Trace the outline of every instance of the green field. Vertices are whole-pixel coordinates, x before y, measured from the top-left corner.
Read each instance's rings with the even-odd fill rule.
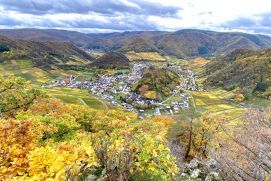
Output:
[[[66,88],[47,88],[49,89],[44,89],[47,93],[49,96],[63,100],[63,102],[71,104],[82,105],[86,105],[92,108],[97,109],[106,109],[110,108],[110,107],[109,103],[104,100],[100,100],[94,97],[96,96],[92,95],[86,90]]]
[[[221,115],[222,115],[227,119],[231,120],[239,117],[245,112],[246,108],[241,107],[239,104],[232,101],[231,97],[235,95],[231,92],[226,91],[221,89],[215,89],[207,92],[191,92],[193,96],[194,102],[196,107],[195,111],[202,113],[206,111],[210,111],[212,114]]]
[[[56,69],[54,70],[45,70],[38,68],[33,65],[31,60],[9,60],[0,63],[0,71],[2,76],[6,76],[13,75],[21,77],[31,82],[33,86],[43,90],[50,96],[56,98],[60,99],[65,103],[81,105],[86,105],[92,108],[97,109],[105,109],[112,108],[107,101],[97,99],[94,95],[92,95],[86,90],[75,89],[65,88],[46,88],[44,89],[40,86],[47,83],[53,79],[70,74],[77,76],[76,80],[81,81],[88,80],[93,77],[93,72],[87,72],[65,71]]]
[[[155,52],[130,52],[126,54],[127,58],[131,61],[143,60],[158,61],[166,61],[166,58],[165,57],[160,55],[159,53]]]
[[[26,80],[31,81],[32,85],[39,86],[51,80],[60,76],[62,76],[70,74],[75,74],[76,76],[76,71],[69,71],[51,70],[45,70],[38,68],[33,65],[31,60],[6,60],[8,61],[1,62],[0,65],[0,71],[2,76],[6,76],[11,75],[19,76],[26,79]]]

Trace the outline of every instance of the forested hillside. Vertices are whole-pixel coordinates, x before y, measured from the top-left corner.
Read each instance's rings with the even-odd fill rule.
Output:
[[[269,99],[271,94],[271,88],[270,90],[271,80],[271,60],[270,62],[271,54],[271,49],[266,49],[258,51],[242,50],[237,50],[223,57],[217,58],[217,61],[211,62],[208,66],[206,71],[209,75],[205,83],[209,85],[216,86],[221,86],[229,90],[232,90],[238,88],[242,88],[244,91],[261,95],[265,98]]]
[[[88,61],[92,60],[93,58],[85,52],[80,49],[74,45],[70,43],[66,42],[48,41],[40,42],[34,41],[30,41],[22,40],[0,36],[0,45],[4,46],[9,49],[0,55],[1,60],[24,59],[31,59],[36,66],[52,66],[58,64],[66,63],[71,60],[76,60],[76,57],[83,60]]]
[[[85,106],[79,106],[63,104],[60,100],[49,98],[44,93],[32,88],[22,78],[10,77],[5,80],[1,76],[0,83],[1,112],[0,133],[0,180],[7,180],[13,179],[22,180],[45,180],[49,179],[60,180],[74,180],[83,179],[87,177],[93,177],[105,180],[125,180],[132,179],[143,180],[147,179],[158,180],[167,180],[172,178],[178,171],[174,158],[167,147],[166,135],[169,127],[174,121],[169,118],[160,118],[138,122],[135,114],[118,109],[107,111],[97,110],[91,109]]]
[[[129,68],[130,63],[128,58],[124,55],[120,53],[116,52],[109,52],[94,60],[92,64],[90,65],[93,67],[105,69],[124,68]]]
[[[151,68],[146,68],[143,73],[142,79],[141,79],[134,85],[134,91],[138,92],[143,95],[149,95],[149,97],[158,98],[161,96],[165,96],[169,95],[170,92],[175,89],[175,88],[180,82],[181,78],[177,73],[166,68],[149,67]]]
[[[24,29],[14,29],[12,30],[0,30],[0,34],[27,40],[44,41],[52,40],[63,41],[69,41],[80,47],[106,51],[121,51],[126,52],[130,51],[141,52],[157,52],[163,54],[184,58],[196,56],[216,56],[222,54],[228,53],[236,49],[243,48],[254,50],[271,46],[271,39],[269,36],[261,35],[255,35],[243,33],[228,33],[199,30],[190,29],[186,29],[174,32],[158,31],[141,31],[117,33],[91,34],[86,34],[72,31],[54,30]]]

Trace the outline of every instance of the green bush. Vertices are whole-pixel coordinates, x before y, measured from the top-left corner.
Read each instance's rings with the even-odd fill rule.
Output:
[[[235,84],[231,84],[229,85],[225,85],[224,88],[225,90],[230,91],[231,91],[238,87],[239,86]]]
[[[267,82],[265,81],[261,81],[263,82],[259,82],[256,86],[255,90],[253,91],[265,92],[269,86]]]
[[[4,44],[0,44],[0,53],[8,51],[10,51],[9,47],[8,46]]]

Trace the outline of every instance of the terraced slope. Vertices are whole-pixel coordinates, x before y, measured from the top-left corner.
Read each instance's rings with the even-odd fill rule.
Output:
[[[207,73],[208,77],[205,82],[207,85],[216,86],[221,86],[227,89],[234,89],[238,87],[251,92],[258,92],[267,98],[269,98],[271,94],[271,49],[267,49],[259,51],[238,50],[224,57],[219,58],[215,61],[209,64],[207,68]]]

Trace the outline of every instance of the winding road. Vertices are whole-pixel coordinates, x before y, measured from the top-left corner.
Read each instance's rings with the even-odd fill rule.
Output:
[[[92,97],[94,98],[101,103],[106,110],[108,110],[109,109],[107,104],[102,100],[94,96]]]
[[[109,109],[107,104],[102,100],[99,99],[94,96],[92,97],[102,104],[105,109],[108,110]],[[82,98],[78,98],[82,104],[89,107],[88,103],[87,105],[86,103]]]

